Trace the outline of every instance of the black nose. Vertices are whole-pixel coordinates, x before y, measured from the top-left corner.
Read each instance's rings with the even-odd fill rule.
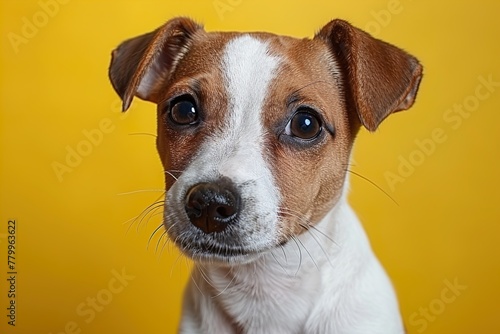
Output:
[[[235,222],[240,210],[240,198],[234,185],[228,178],[223,178],[213,183],[201,183],[194,186],[188,191],[185,201],[185,210],[192,224],[199,228],[206,233],[222,232],[230,223]]]

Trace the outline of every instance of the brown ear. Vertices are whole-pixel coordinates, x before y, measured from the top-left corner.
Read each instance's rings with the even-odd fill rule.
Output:
[[[109,77],[114,88],[123,101],[122,111],[126,111],[129,107],[134,96],[153,102],[158,102],[158,91],[161,85],[173,71],[178,62],[188,50],[191,38],[198,31],[202,29],[200,25],[187,18],[174,18],[154,31],[128,40],[119,45],[112,53],[111,63],[109,69]]]
[[[355,110],[362,124],[370,131],[375,131],[381,122],[392,113],[410,108],[414,102],[422,75],[422,68],[417,59],[400,49],[383,41],[374,38],[365,32],[352,26],[343,20],[333,20],[321,29],[315,38],[321,39],[327,43],[339,65],[346,91],[346,99],[347,107],[351,110]]]

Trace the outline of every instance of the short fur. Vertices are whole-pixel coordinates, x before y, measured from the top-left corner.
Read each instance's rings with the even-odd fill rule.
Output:
[[[388,277],[373,253],[360,223],[346,201],[347,171],[353,142],[361,126],[373,132],[390,113],[410,108],[414,101],[422,75],[422,68],[417,59],[398,48],[377,39],[341,20],[332,20],[312,39],[298,39],[266,33],[206,33],[199,24],[185,18],[176,18],[150,33],[125,41],[114,51],[109,72],[112,85],[123,100],[123,110],[127,110],[134,96],[156,103],[158,112],[157,148],[166,173],[166,191],[164,224],[169,236],[182,252],[196,261],[192,279],[186,289],[180,333],[374,333],[387,334],[404,332],[396,297]],[[190,190],[201,184],[221,184],[231,182],[241,201],[237,217],[223,231],[205,231],[191,223],[185,206]],[[171,104],[180,96],[188,96],[195,102],[200,119],[196,124],[178,127],[168,120]],[[315,139],[302,140],[290,132],[291,119],[301,110],[310,110],[320,121],[321,129]]]

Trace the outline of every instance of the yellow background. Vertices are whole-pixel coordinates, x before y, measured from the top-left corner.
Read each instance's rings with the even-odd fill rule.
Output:
[[[110,51],[124,39],[152,30],[174,15],[187,15],[203,22],[207,30],[261,30],[300,37],[310,36],[332,18],[341,17],[418,56],[426,70],[416,104],[412,110],[390,117],[374,135],[363,130],[356,145],[353,170],[379,185],[396,203],[367,181],[352,174],[351,202],[363,221],[374,248],[392,278],[399,295],[402,313],[409,333],[500,333],[500,211],[499,207],[500,87],[492,87],[488,98],[475,99],[476,89],[484,95],[486,91],[479,78],[500,82],[499,1],[382,0],[357,2],[345,0],[273,1],[262,0],[150,1],[94,1],[66,0],[43,19],[43,4],[53,0],[6,1],[0,3],[1,26],[0,203],[0,333],[77,333],[70,328],[75,325],[84,333],[174,333],[178,322],[182,290],[188,278],[189,264],[169,243],[162,253],[155,251],[159,233],[146,250],[149,237],[161,220],[157,214],[147,224],[135,222],[127,234],[128,221],[157,199],[164,179],[152,136],[132,134],[155,132],[155,105],[136,100],[129,113],[119,114],[119,102],[106,77]],[[16,219],[18,225],[16,262],[18,273],[17,327],[7,326],[6,239],[8,219]],[[78,148],[89,153],[58,179],[53,167],[54,162],[64,164],[69,150]],[[108,303],[91,320],[76,311],[97,295]],[[397,174],[402,161],[411,159],[418,164],[393,186],[386,180],[388,173]],[[448,109],[465,104],[471,111],[469,116],[451,121]],[[86,134],[101,126],[102,138],[94,137],[95,145],[85,147]],[[118,293],[114,273],[124,270],[129,279]],[[30,37],[14,47],[10,39],[24,34]],[[428,144],[434,131],[441,131],[440,139]],[[455,294],[447,286],[456,282],[462,287]],[[35,32],[26,28],[26,22],[39,23]],[[415,142],[428,143],[426,154]],[[225,12],[217,12],[216,5],[226,4]],[[420,312],[430,309],[427,320]]]

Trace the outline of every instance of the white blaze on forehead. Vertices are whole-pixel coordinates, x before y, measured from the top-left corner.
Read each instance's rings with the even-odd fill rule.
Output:
[[[236,120],[251,117],[256,120],[260,114],[264,100],[268,94],[268,90],[269,82],[274,78],[276,69],[279,62],[279,57],[269,55],[267,43],[266,43],[248,35],[244,35],[229,42],[225,49],[223,60],[223,67],[228,93],[230,98],[229,105],[230,109],[229,111]]]
[[[248,173],[252,170],[256,173],[264,173],[263,169],[267,169],[264,162],[262,145],[264,141],[263,114],[264,101],[269,94],[269,85],[275,75],[280,59],[276,56],[270,55],[267,43],[246,34],[230,41],[225,48],[222,67],[224,75],[226,91],[229,98],[227,107],[226,126],[223,132],[228,145],[232,147],[229,160],[221,168],[221,172],[228,176],[238,177],[238,171],[247,174],[242,178],[248,178]],[[253,175],[258,178],[263,175]]]

